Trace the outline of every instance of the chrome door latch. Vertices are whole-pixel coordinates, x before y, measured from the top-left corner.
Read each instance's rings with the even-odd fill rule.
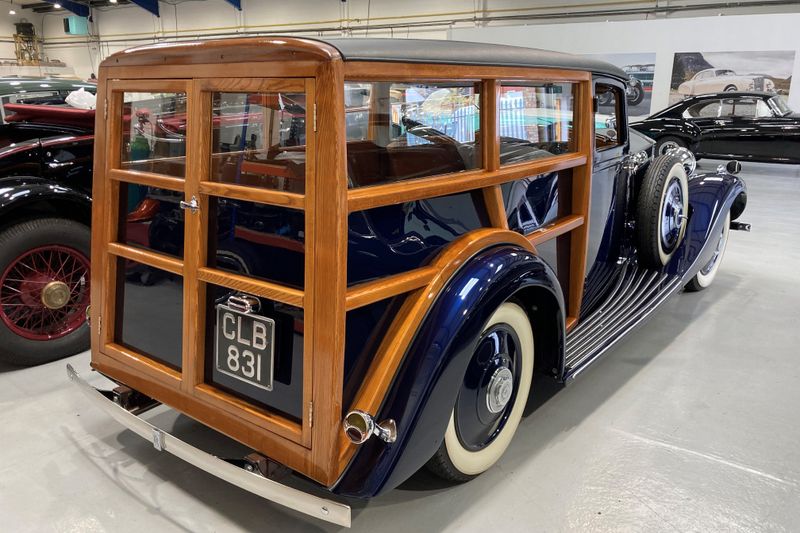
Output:
[[[200,208],[199,203],[196,197],[192,196],[190,201],[188,202],[181,200],[179,204],[180,208],[185,210],[187,209],[191,211],[192,213],[196,213]]]

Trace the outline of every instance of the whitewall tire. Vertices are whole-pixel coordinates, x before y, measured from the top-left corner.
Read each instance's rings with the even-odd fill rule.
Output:
[[[534,341],[532,329],[526,312],[518,303],[504,302],[491,316],[485,326],[469,366],[449,421],[442,445],[428,464],[429,470],[450,481],[466,481],[486,471],[499,460],[512,440],[520,421],[530,392],[534,362]]]
[[[727,245],[730,229],[730,211],[726,216],[723,228],[718,238],[716,245],[714,254],[710,261],[694,276],[686,286],[686,290],[694,292],[702,290],[710,286],[713,282],[716,276],[723,258]]]

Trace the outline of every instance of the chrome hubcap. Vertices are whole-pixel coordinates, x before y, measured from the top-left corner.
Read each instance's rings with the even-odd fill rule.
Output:
[[[667,141],[661,146],[660,155],[665,155],[669,153],[671,151],[680,147],[676,142],[672,141]]]
[[[502,411],[511,399],[513,392],[513,376],[511,371],[505,367],[497,369],[492,376],[488,385],[486,398],[488,410],[492,413],[498,413]]]
[[[70,291],[68,285],[61,281],[51,281],[46,285],[42,291],[41,298],[43,305],[49,309],[54,310],[64,307],[68,302],[70,298]]]
[[[666,249],[670,250],[677,244],[684,219],[684,209],[681,185],[677,179],[673,179],[668,187],[665,199],[662,213],[661,234],[662,243]]]

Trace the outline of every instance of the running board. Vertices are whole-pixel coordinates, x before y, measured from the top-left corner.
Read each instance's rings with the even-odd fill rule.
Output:
[[[623,338],[645,319],[670,296],[681,289],[681,277],[639,268],[627,263],[622,269],[612,291],[603,304],[580,322],[567,336],[565,351],[565,363],[564,382],[575,377]]]

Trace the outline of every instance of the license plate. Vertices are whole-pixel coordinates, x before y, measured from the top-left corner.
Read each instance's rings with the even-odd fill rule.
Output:
[[[216,328],[215,362],[217,370],[227,375],[264,390],[271,391],[273,387],[273,372],[275,323],[273,319],[255,314],[242,312],[221,304],[216,306],[217,319]]]

